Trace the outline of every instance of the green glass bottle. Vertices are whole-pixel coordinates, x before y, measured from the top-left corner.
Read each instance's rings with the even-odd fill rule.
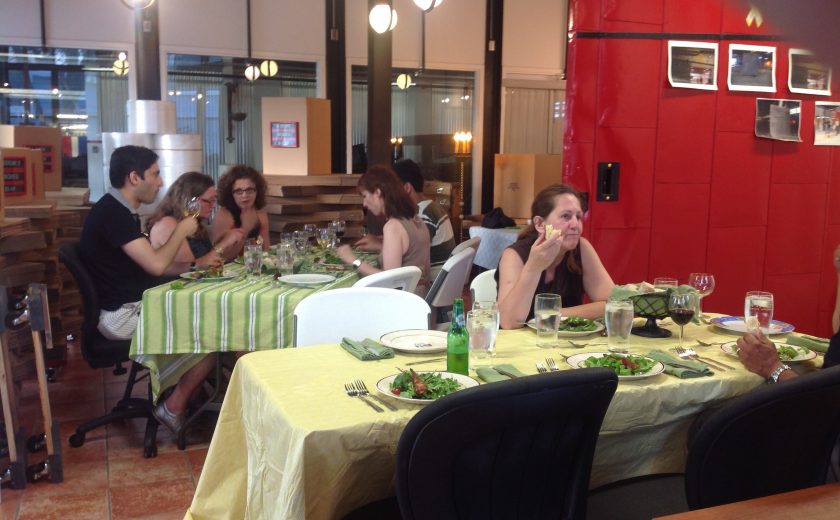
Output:
[[[452,319],[447,336],[447,371],[464,375],[468,375],[469,355],[469,337],[465,322],[464,304],[462,298],[456,298],[453,303]]]

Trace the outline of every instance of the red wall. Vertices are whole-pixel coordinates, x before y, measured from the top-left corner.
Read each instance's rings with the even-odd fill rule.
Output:
[[[726,88],[729,40],[719,40],[717,91],[672,88],[667,81],[667,39],[577,39],[576,31],[777,35],[769,20],[760,28],[745,26],[746,8],[723,0],[570,0],[570,40],[567,67],[567,120],[563,180],[590,193],[590,213],[586,231],[617,284],[652,279],[657,276],[674,276],[685,282],[690,271],[713,272],[718,286],[704,303],[705,310],[742,315],[745,291],[765,289],[776,294],[775,318],[795,324],[800,331],[829,335],[837,276],[831,263],[833,247],[840,242],[840,147],[813,145],[814,101],[836,101],[840,95],[814,96],[788,92],[788,48],[798,46],[790,42],[742,41],[737,43],[777,46],[776,93],[732,92]],[[802,100],[801,143],[763,139],[754,136],[755,98],[770,97]],[[619,202],[595,202],[597,162],[621,162]],[[831,90],[840,94],[840,72],[836,71]]]

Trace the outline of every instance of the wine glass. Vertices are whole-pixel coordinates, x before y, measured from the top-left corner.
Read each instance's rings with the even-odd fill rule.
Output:
[[[774,298],[772,293],[759,291],[751,291],[746,293],[744,310],[745,324],[748,331],[753,332],[759,328],[763,334],[768,335],[770,331],[774,307]]]
[[[336,237],[340,240],[343,236],[345,232],[346,225],[345,221],[340,219],[336,219],[331,221],[329,227],[333,228],[335,232]]]
[[[190,217],[199,218],[201,210],[200,197],[196,196],[191,198],[185,205],[182,213],[185,218]]]
[[[679,342],[679,347],[682,348],[684,325],[688,323],[694,317],[695,311],[698,307],[698,294],[691,292],[672,292],[669,297],[668,305],[669,315],[675,324],[679,325],[680,329]]]
[[[316,225],[314,224],[305,224],[303,227],[303,231],[307,233],[310,242],[314,242],[316,239]]]
[[[698,305],[698,317],[703,317],[702,308],[702,299],[712,293],[715,287],[715,279],[713,275],[705,273],[690,273],[688,280],[688,285],[689,285],[697,290],[699,296]]]

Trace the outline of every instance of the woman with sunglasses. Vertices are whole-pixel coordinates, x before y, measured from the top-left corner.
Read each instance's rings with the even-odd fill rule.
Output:
[[[213,234],[214,240],[220,240],[234,229],[239,229],[246,239],[254,239],[261,240],[264,251],[269,248],[269,232],[268,215],[265,209],[267,186],[263,175],[251,167],[244,165],[236,165],[227,171],[218,182],[219,206],[213,225]],[[226,251],[226,260],[230,260],[241,254],[244,242],[237,247]]]
[[[166,243],[180,220],[191,216],[187,208],[191,200],[196,199],[199,203],[198,219],[200,223],[205,224],[216,204],[216,189],[212,178],[200,172],[187,172],[180,176],[170,187],[154,212],[147,222],[150,242],[153,247],[158,248]],[[167,270],[167,274],[177,274],[188,271],[191,267],[200,270],[223,266],[226,251],[231,250],[243,240],[241,231],[231,232],[214,244],[210,239],[209,233],[205,225],[200,225],[195,234],[182,243],[174,260]]]

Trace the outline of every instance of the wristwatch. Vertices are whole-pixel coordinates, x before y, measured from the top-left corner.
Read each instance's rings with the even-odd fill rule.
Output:
[[[791,367],[785,364],[781,364],[781,365],[772,371],[768,377],[767,380],[768,383],[777,383],[781,373],[787,370],[791,370]]]
[[[359,269],[362,263],[362,261],[360,258],[356,258],[351,264],[355,269]]]

